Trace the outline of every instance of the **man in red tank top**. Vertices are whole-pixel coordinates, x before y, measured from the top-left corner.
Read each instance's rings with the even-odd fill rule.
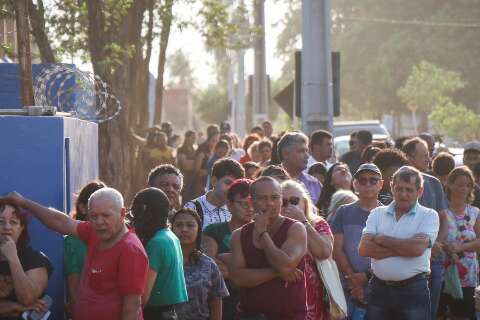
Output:
[[[232,235],[231,244],[232,253],[231,280],[240,290],[240,302],[239,307],[240,319],[295,320],[304,320],[306,311],[305,279],[303,275],[304,256],[307,251],[307,240],[306,229],[302,223],[280,215],[282,204],[282,193],[280,184],[271,177],[261,177],[252,184],[250,189],[255,213],[255,221],[235,230]]]

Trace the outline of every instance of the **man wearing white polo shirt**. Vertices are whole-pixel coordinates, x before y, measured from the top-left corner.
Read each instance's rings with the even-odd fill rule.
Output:
[[[371,257],[372,277],[369,284],[366,319],[371,320],[424,320],[430,318],[430,299],[427,278],[430,271],[430,262],[431,248],[437,236],[439,228],[439,219],[436,211],[422,206],[418,203],[418,199],[423,193],[423,179],[421,173],[415,168],[408,166],[403,166],[395,173],[392,180],[392,190],[394,201],[388,206],[379,207],[373,210],[368,217],[359,248],[360,256]]]

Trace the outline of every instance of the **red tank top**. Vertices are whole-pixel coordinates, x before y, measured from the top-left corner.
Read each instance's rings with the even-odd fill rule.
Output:
[[[306,311],[306,299],[305,280],[287,284],[284,280],[279,277],[255,287],[240,290],[240,306],[241,314],[247,316],[251,315],[262,314],[268,319],[283,320],[304,319]],[[247,268],[261,269],[262,268],[271,268],[264,251],[255,247],[253,241],[254,223],[252,222],[241,228],[241,242]],[[281,247],[286,240],[288,231],[295,221],[286,217],[279,229],[274,235],[272,239],[277,247]],[[304,260],[302,259],[297,268],[304,270]]]

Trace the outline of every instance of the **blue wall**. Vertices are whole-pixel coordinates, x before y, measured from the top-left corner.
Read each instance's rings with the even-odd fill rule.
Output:
[[[72,193],[80,190],[81,186],[90,180],[98,177],[98,133],[97,124],[76,119],[57,117],[0,116],[0,146],[2,151],[0,159],[0,195],[15,190],[27,197],[44,205],[53,207],[61,211],[67,212],[72,206]],[[46,228],[35,219],[31,220],[29,227],[32,247],[42,251],[52,260],[55,269],[49,281],[48,294],[54,298],[53,319],[62,319],[64,295],[63,258],[63,236]],[[65,150],[68,143],[69,153]]]

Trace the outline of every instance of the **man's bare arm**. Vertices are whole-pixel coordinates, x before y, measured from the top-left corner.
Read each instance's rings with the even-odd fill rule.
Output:
[[[121,320],[137,320],[141,318],[142,310],[141,295],[139,294],[134,294],[130,295],[127,295],[123,296],[123,300]]]
[[[295,271],[298,265],[307,252],[307,236],[305,228],[302,223],[296,222],[289,229],[287,235],[287,239],[280,249],[276,246],[268,233],[264,233],[261,237],[260,241],[262,242],[265,254],[271,266],[281,274],[286,275]]]
[[[398,255],[394,251],[388,248],[382,246],[378,244],[373,241],[374,235],[370,234],[364,234],[360,241],[359,248],[359,252],[360,256],[366,257],[370,257],[379,260]]]
[[[231,246],[232,252],[230,268],[231,278],[230,278],[236,287],[241,288],[247,288],[254,287],[278,277],[278,275],[276,271],[272,269],[254,269],[246,268],[246,263],[241,243],[240,234],[240,229],[233,232],[231,240]]]

